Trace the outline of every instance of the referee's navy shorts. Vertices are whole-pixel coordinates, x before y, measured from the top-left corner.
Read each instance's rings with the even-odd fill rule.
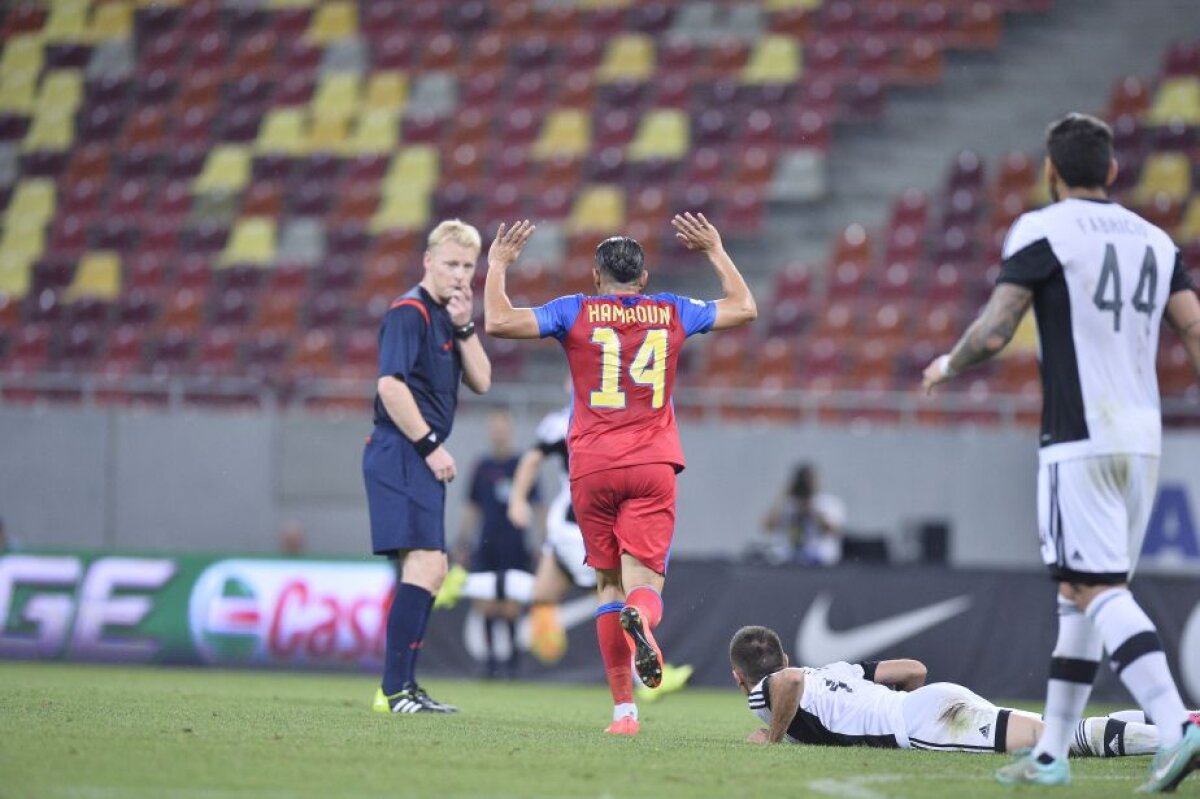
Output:
[[[397,431],[377,425],[366,443],[363,458],[363,472],[369,511],[373,552],[378,555],[389,555],[398,550],[421,549],[445,551],[445,533],[444,528],[446,488],[434,475],[412,444]]]

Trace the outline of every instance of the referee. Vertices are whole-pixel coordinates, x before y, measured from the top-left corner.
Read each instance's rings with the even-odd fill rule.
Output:
[[[478,395],[488,391],[491,381],[491,366],[472,324],[472,280],[481,250],[481,236],[475,228],[456,219],[441,222],[429,235],[424,256],[424,276],[419,285],[395,301],[384,318],[379,337],[379,376],[374,407],[374,429],[365,446],[363,465],[374,554],[389,557],[397,566],[396,590],[388,616],[383,680],[374,700],[376,713],[453,713],[457,708],[434,700],[416,683],[415,668],[435,596],[447,572],[444,526],[446,485],[456,477],[456,463],[445,444],[451,432],[460,380]]]

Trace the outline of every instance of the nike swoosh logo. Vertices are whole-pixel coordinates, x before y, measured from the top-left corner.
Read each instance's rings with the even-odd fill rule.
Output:
[[[893,646],[964,612],[971,604],[971,595],[962,595],[928,606],[896,615],[847,630],[832,630],[829,625],[829,613],[833,600],[832,594],[822,593],[815,598],[803,618],[797,634],[796,649],[802,664],[819,665],[840,661],[855,662]]]
[[[1110,740],[1108,746],[1109,751],[1114,754],[1118,754],[1120,750],[1118,749],[1119,737],[1118,735],[1114,735],[1113,739]]]

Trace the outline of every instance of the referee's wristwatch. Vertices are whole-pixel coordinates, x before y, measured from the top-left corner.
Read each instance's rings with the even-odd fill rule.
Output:
[[[474,321],[471,321],[466,324],[454,328],[453,332],[455,339],[460,340],[460,341],[469,339],[471,336],[475,335],[476,329]]]

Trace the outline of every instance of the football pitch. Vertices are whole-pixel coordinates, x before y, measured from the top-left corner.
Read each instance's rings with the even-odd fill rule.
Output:
[[[1003,756],[787,746],[760,747],[742,742],[756,724],[738,691],[693,688],[641,707],[643,724],[639,737],[618,739],[601,733],[610,709],[604,688],[537,683],[428,681],[431,694],[463,708],[457,716],[383,716],[369,711],[376,681],[369,676],[0,662],[0,798],[57,797],[88,799],[171,797],[206,799],[313,797],[607,797],[844,797],[851,799],[1029,796],[1043,791],[1007,788],[991,782],[994,769],[1008,760]],[[1148,758],[1073,761],[1073,785],[1051,791],[1054,797],[1129,797],[1146,772]],[[1179,795],[1200,796],[1200,778],[1181,785]]]

